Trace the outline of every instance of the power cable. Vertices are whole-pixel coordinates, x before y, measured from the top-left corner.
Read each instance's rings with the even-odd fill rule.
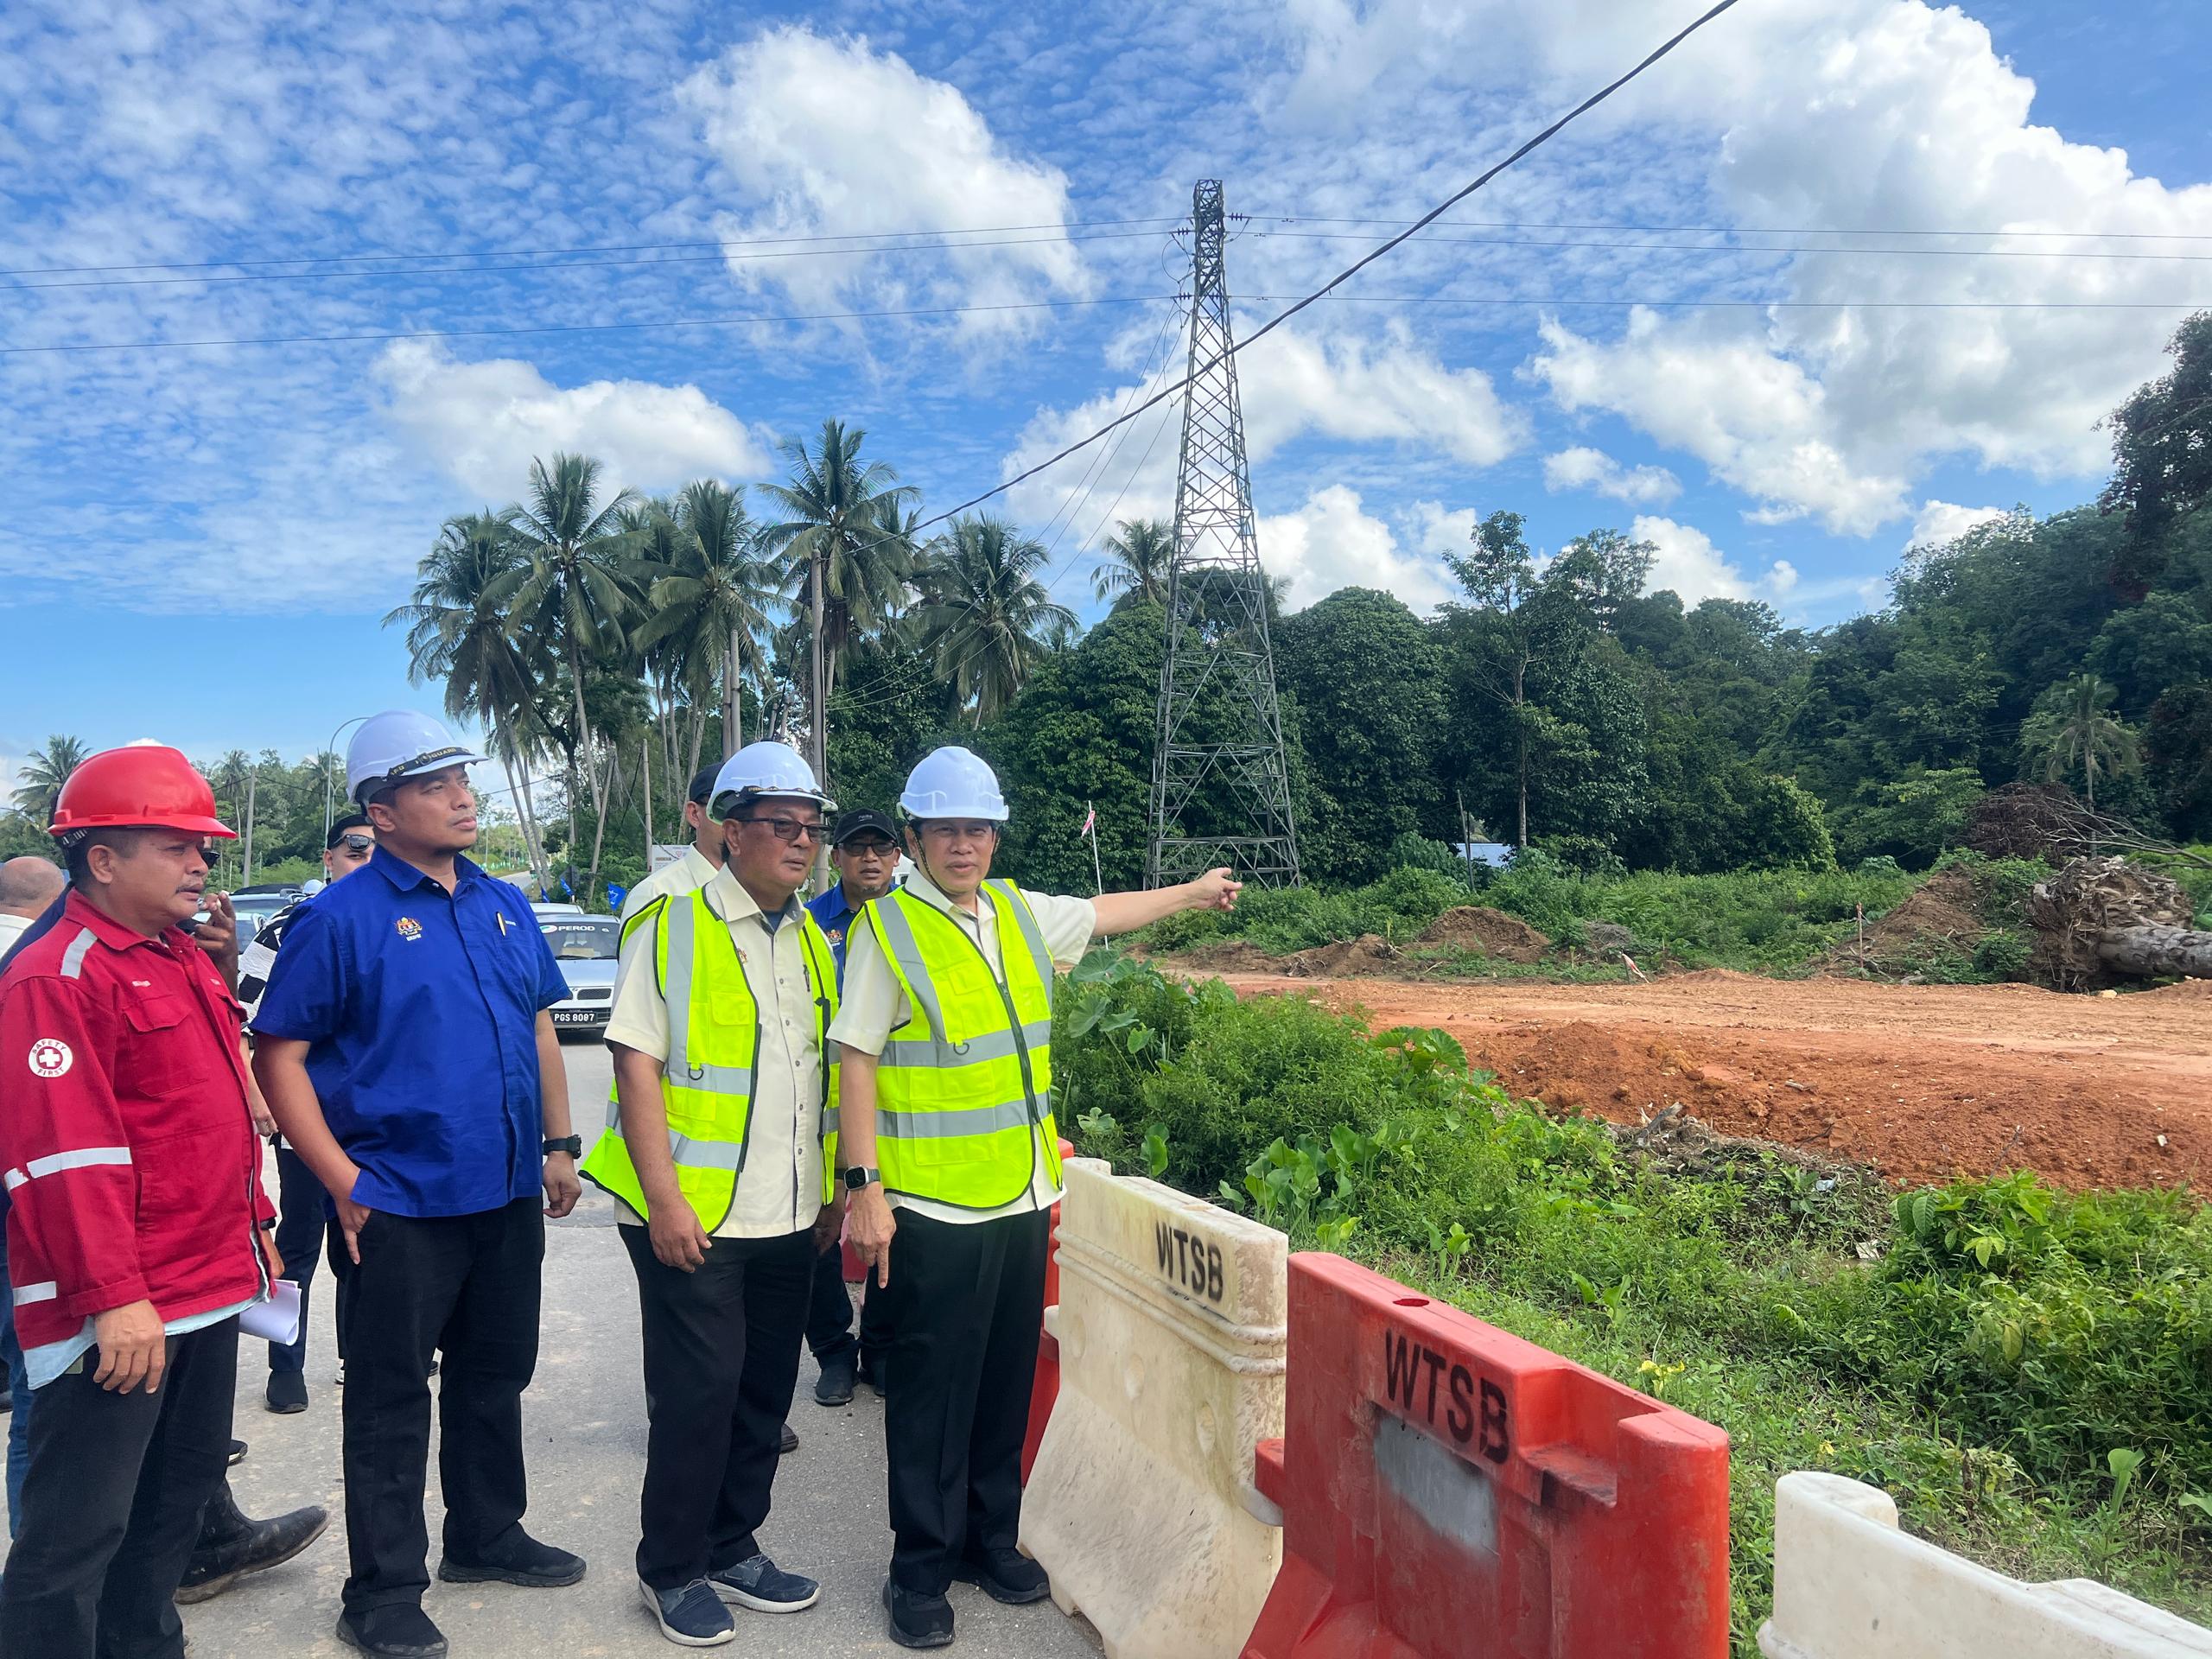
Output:
[[[372,343],[412,340],[433,340],[619,332],[651,332],[692,327],[738,327],[945,316],[1154,302],[1177,295],[1146,294],[849,312],[666,319],[645,321],[374,332],[176,340],[156,340],[116,342],[79,342],[0,346],[0,355],[210,348],[329,343]]]
[[[1854,248],[1758,245],[1750,246],[1594,240],[1550,241],[1507,238],[1429,237],[1424,245],[1472,245],[1522,249],[1585,249],[1698,253],[1726,256],[1758,255],[2000,258],[2212,262],[2212,254],[2130,251],[1936,248],[1932,247]],[[1262,239],[1362,240],[1356,232],[1281,230],[1257,233]]]
[[[2212,301],[1895,301],[1684,298],[1612,298],[1569,296],[1495,296],[1440,295],[1334,295],[1327,296],[1333,302],[1385,304],[1432,304],[1514,307],[1519,306],[1633,308],[1881,309],[1929,310],[1968,309],[2196,310],[2212,308]],[[1274,303],[1294,296],[1252,293],[1245,299]]]
[[[360,263],[413,260],[548,257],[595,254],[769,247],[803,243],[977,235],[1174,224],[1188,215],[1166,215],[1154,218],[1045,222],[1019,225],[861,232],[832,232],[725,240],[675,241],[538,248],[279,256],[205,261],[0,269],[0,277],[161,270],[182,271],[344,261]]]
[[[2117,231],[1914,229],[1894,228],[1852,230],[1803,227],[1779,227],[1445,220],[1440,222],[1462,228],[1513,230],[1751,235],[2028,238],[2212,241],[2212,232],[2151,232]],[[1346,224],[1387,229],[1402,227],[1413,221],[1312,215],[1271,215],[1230,214],[1231,220],[1287,224]]]

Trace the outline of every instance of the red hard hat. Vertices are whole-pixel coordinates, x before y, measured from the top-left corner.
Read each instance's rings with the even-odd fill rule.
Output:
[[[60,790],[49,833],[58,837],[75,831],[124,827],[162,828],[211,836],[235,838],[235,833],[216,817],[216,802],[210,785],[180,751],[168,747],[148,744],[113,749],[91,756],[73,772]]]

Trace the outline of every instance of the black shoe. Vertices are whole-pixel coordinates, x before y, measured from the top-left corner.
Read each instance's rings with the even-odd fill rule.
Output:
[[[334,1631],[340,1642],[377,1659],[443,1659],[449,1650],[446,1638],[418,1605],[397,1604],[365,1610],[359,1613],[341,1612]]]
[[[783,1427],[779,1444],[779,1455],[788,1455],[797,1451],[799,1446],[799,1437],[787,1421]]]
[[[887,1399],[889,1392],[887,1381],[884,1360],[879,1356],[863,1356],[858,1367],[857,1377],[868,1384],[880,1399]]]
[[[814,1393],[817,1404],[826,1407],[839,1407],[850,1403],[855,1395],[855,1361],[849,1352],[822,1362]]]
[[[229,1441],[226,1462],[228,1466],[235,1466],[246,1457],[249,1448],[247,1443],[240,1440],[233,1439]]]
[[[583,1579],[588,1567],[582,1557],[531,1538],[517,1529],[511,1540],[491,1550],[486,1560],[475,1563],[460,1562],[448,1554],[441,1560],[437,1575],[442,1581],[458,1583],[499,1581],[526,1587],[561,1587],[575,1584]]]
[[[943,1595],[927,1596],[910,1592],[887,1580],[881,1597],[888,1614],[891,1637],[897,1644],[912,1649],[949,1646],[955,1637],[954,1614],[949,1600]]]
[[[270,1374],[265,1391],[266,1409],[276,1414],[293,1414],[305,1410],[309,1401],[303,1372],[273,1371]]]
[[[245,1576],[272,1568],[297,1556],[322,1535],[328,1524],[328,1512],[321,1506],[308,1506],[270,1519],[256,1522],[239,1516],[240,1527],[214,1543],[203,1542],[194,1550],[174,1599],[181,1605],[206,1601],[223,1592]],[[237,1515],[226,1486],[211,1503],[223,1503]]]
[[[747,1560],[709,1574],[709,1584],[723,1602],[768,1613],[796,1613],[813,1606],[821,1597],[818,1582],[778,1567],[765,1554],[758,1554]]]
[[[1039,1564],[1011,1548],[982,1552],[979,1555],[964,1556],[951,1568],[951,1576],[957,1581],[976,1585],[994,1599],[1006,1605],[1028,1605],[1050,1595],[1049,1575]]]
[[[665,1637],[680,1646],[700,1647],[722,1645],[734,1640],[735,1630],[733,1617],[706,1580],[697,1580],[675,1590],[658,1591],[640,1580],[639,1588]]]

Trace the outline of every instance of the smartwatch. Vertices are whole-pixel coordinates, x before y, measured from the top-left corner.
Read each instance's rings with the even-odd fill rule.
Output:
[[[852,1166],[844,1173],[844,1184],[849,1192],[856,1192],[873,1184],[880,1183],[880,1176],[878,1169],[863,1166]]]
[[[566,1153],[573,1158],[580,1158],[582,1154],[582,1140],[580,1135],[572,1135],[561,1138],[549,1138],[543,1141],[542,1154],[548,1156],[556,1153]]]

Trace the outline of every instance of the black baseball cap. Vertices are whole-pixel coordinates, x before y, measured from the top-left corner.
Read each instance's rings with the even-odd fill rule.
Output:
[[[690,803],[705,807],[710,805],[720,770],[720,766],[710,766],[698,772],[690,782],[687,797]]]
[[[895,824],[887,814],[870,809],[860,809],[841,814],[837,821],[832,841],[832,847],[842,847],[849,841],[868,832],[879,835],[890,842],[894,850],[899,846],[899,839]]]

